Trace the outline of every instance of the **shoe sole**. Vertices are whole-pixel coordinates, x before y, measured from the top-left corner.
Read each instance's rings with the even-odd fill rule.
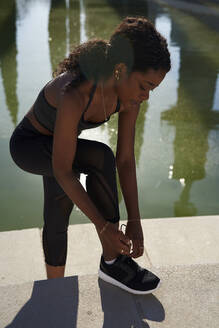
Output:
[[[157,286],[157,287],[151,290],[145,291],[141,291],[132,289],[124,285],[115,279],[107,275],[99,269],[98,274],[99,278],[100,278],[106,282],[107,282],[116,286],[130,293],[139,295],[143,295],[152,293],[154,291],[159,288],[160,284],[160,281]]]

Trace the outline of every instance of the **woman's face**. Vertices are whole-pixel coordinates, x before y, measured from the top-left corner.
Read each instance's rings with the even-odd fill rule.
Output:
[[[133,72],[128,76],[124,74],[118,84],[117,88],[117,92],[121,102],[125,109],[130,109],[134,107],[139,106],[144,100],[148,100],[149,98],[150,91],[153,91],[161,83],[167,73],[163,70],[159,70],[149,69],[146,73],[138,72]]]

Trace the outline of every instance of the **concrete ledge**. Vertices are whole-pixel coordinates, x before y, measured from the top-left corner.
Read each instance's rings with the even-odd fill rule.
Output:
[[[41,245],[39,229],[29,229],[13,231],[0,232],[0,268],[1,266],[0,275],[0,286],[3,286],[13,284],[19,284],[24,282],[42,279],[45,279],[46,272],[45,271],[45,266],[43,260],[43,253]]]
[[[144,234],[145,254],[136,261],[141,265],[149,268],[154,267],[181,265],[212,264],[219,263],[219,245],[218,241],[219,229],[219,216],[205,216],[201,217],[174,218],[152,219],[148,219],[142,220]],[[1,266],[0,277],[0,286],[6,286],[12,284],[18,284],[30,281],[45,279],[46,275],[42,247],[40,230],[36,228],[16,231],[4,232],[0,232],[0,262]],[[73,225],[69,226],[68,237],[68,255],[66,269],[66,276],[94,274],[98,271],[101,247],[96,231],[93,224],[85,224],[81,225]]]
[[[161,278],[161,287],[153,294],[142,296],[132,295],[98,279],[97,274],[101,249],[94,226],[90,224],[70,226],[68,236],[68,253],[66,277],[57,279],[46,280],[43,252],[41,244],[41,232],[38,228],[0,233],[0,259],[1,265],[0,278],[0,328],[40,328],[56,327],[69,328],[102,327],[109,328],[144,327],[157,328],[161,327],[176,328],[184,328],[188,326],[195,328],[205,327],[217,328],[219,320],[218,304],[219,290],[218,286],[219,272],[219,245],[218,241],[219,223],[219,216],[142,220],[145,240],[145,254],[137,261],[147,267]]]
[[[153,266],[174,265],[186,265],[219,263],[219,216],[205,216],[201,217],[170,218],[143,220],[144,242],[147,253]]]

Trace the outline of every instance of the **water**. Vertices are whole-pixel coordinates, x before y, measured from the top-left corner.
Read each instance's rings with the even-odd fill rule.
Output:
[[[136,128],[136,155],[140,210],[142,218],[174,217],[218,214],[219,210],[218,196],[219,192],[219,59],[219,3],[215,1],[163,1],[131,0],[127,1],[105,0],[55,0],[9,0],[0,2],[0,148],[1,153],[0,168],[0,208],[1,212],[0,231],[36,227],[42,227],[43,190],[41,177],[29,174],[16,167],[9,155],[8,144],[10,136],[15,126],[23,117],[35,99],[38,92],[47,81],[51,79],[52,71],[69,51],[70,47],[93,37],[108,38],[122,17],[133,14],[142,14],[148,17],[168,40],[172,61],[172,68],[158,89],[150,96],[150,100],[142,105]],[[99,128],[82,133],[82,137],[104,141],[115,150],[116,140],[117,118],[113,117],[110,122]],[[70,224],[90,222],[78,209],[73,209]],[[126,218],[126,211],[119,187],[120,210],[122,218]],[[83,185],[85,177],[81,176]]]

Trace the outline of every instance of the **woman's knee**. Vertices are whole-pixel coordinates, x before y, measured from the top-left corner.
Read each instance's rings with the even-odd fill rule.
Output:
[[[107,145],[103,143],[100,143],[99,148],[100,146],[100,150],[99,150],[101,154],[100,156],[103,169],[104,168],[109,168],[111,169],[115,167],[115,156],[111,148]]]
[[[94,169],[100,171],[106,170],[104,169],[112,167],[111,168],[115,166],[115,157],[113,152],[109,146],[104,143],[98,141],[82,139],[78,139],[77,149],[73,166],[74,168],[78,169],[79,172],[83,173],[88,174]]]

